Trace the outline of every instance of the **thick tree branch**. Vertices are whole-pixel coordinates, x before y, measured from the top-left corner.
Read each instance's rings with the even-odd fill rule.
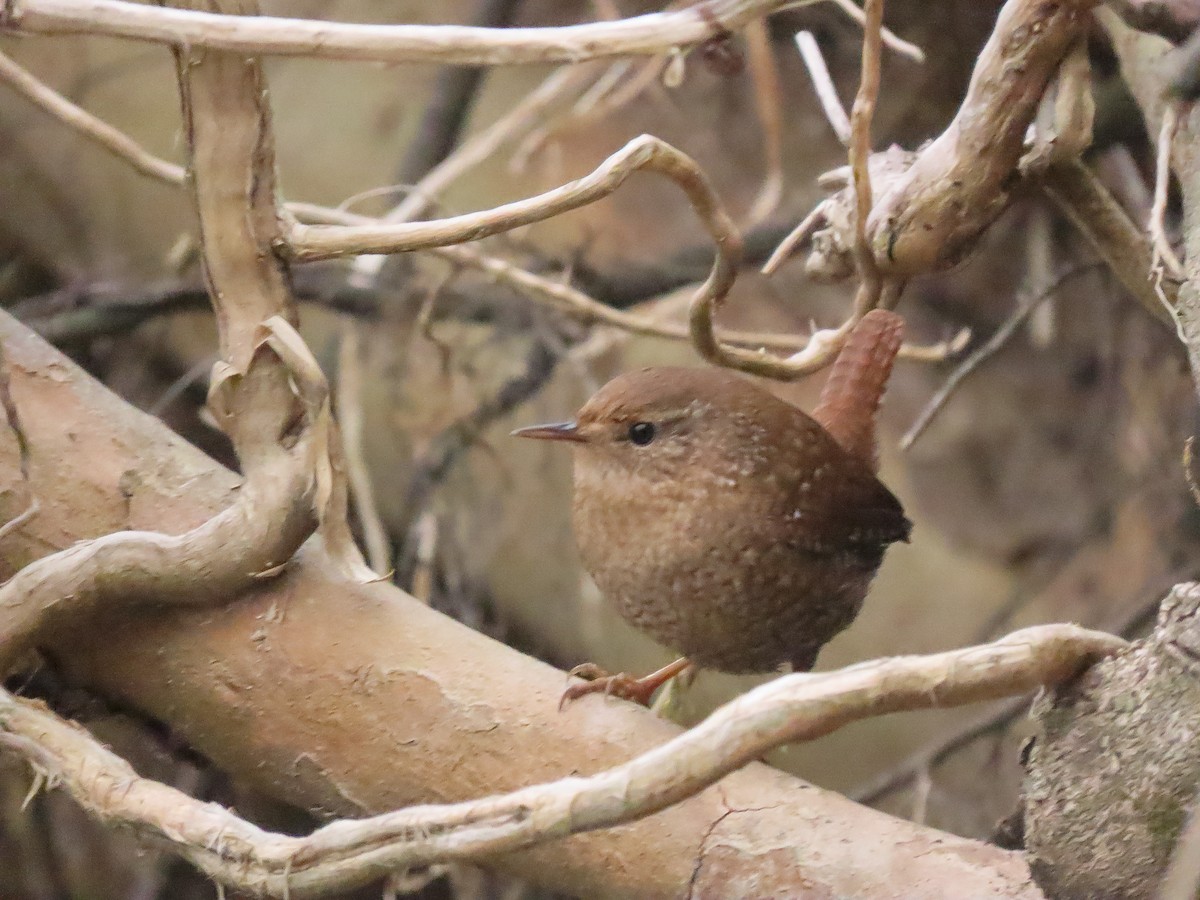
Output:
[[[680,802],[781,744],[817,738],[853,721],[899,711],[950,706],[1008,696],[1075,676],[1083,666],[1126,647],[1122,639],[1068,625],[1045,625],[1022,630],[992,644],[925,656],[876,660],[831,673],[791,675],[762,686],[724,706],[699,725],[627,763],[582,779],[574,776],[510,793],[449,806],[416,807],[366,819],[336,821],[303,838],[266,833],[231,813],[150,780],[138,778],[126,763],[36,703],[18,701],[0,690],[0,746],[7,744],[101,819],[125,826],[180,853],[224,884],[276,897],[307,896],[358,886],[387,873],[517,849],[572,834],[632,821]]]

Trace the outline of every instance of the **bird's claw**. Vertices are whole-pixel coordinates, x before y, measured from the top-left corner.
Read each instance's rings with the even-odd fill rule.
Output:
[[[649,707],[652,696],[662,682],[658,680],[640,679],[625,673],[610,675],[605,670],[593,663],[585,663],[575,667],[570,671],[569,676],[585,679],[582,683],[570,684],[561,695],[558,709],[561,711],[567,703],[590,693],[602,693],[606,696],[616,696]]]

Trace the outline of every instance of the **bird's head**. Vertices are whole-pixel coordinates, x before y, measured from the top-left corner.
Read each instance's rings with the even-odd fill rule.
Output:
[[[724,479],[750,474],[765,458],[771,413],[788,418],[796,411],[787,404],[741,377],[719,369],[657,367],[624,374],[607,383],[584,404],[574,421],[522,428],[512,433],[522,437],[570,442],[575,448],[577,478],[623,476],[646,481],[686,479],[705,475]]]

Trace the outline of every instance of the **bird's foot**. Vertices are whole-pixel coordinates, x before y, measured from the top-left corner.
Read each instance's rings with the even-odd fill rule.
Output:
[[[626,673],[611,675],[594,663],[584,663],[572,669],[568,675],[585,679],[583,683],[570,684],[560,698],[559,711],[569,702],[590,693],[603,693],[607,696],[612,695],[649,707],[652,696],[666,682],[687,668],[690,664],[686,658],[682,658],[642,678],[636,678]]]

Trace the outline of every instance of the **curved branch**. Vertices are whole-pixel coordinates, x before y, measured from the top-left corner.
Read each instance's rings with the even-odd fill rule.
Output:
[[[307,225],[294,222],[283,239],[281,249],[298,261],[320,260],[361,254],[385,254],[427,249],[477,240],[539,222],[584,206],[615,193],[634,172],[649,171],[671,178],[684,189],[712,235],[720,242],[718,249],[735,266],[740,260],[741,240],[709,182],[693,160],[661,139],[642,134],[608,157],[588,175],[538,195],[476,212],[435,220],[354,225]]]
[[[797,353],[785,360],[769,355],[764,349],[752,350],[721,341],[715,331],[714,315],[735,282],[742,255],[742,238],[705,174],[690,157],[658,138],[643,134],[610,156],[587,176],[536,196],[482,211],[438,220],[411,223],[346,225],[304,225],[293,221],[280,249],[303,261],[364,253],[389,253],[435,248],[479,239],[553,217],[610,195],[638,170],[662,174],[681,188],[716,245],[716,257],[707,279],[695,293],[689,309],[689,334],[698,352],[709,362],[766,377],[789,380],[809,374],[831,361],[849,329],[849,322],[832,332],[817,332]]]
[[[314,468],[322,450],[310,422],[290,450],[273,440],[269,450],[262,450],[234,502],[198,527],[177,536],[148,531],[120,531],[72,546],[27,565],[0,588],[0,672],[4,670],[42,634],[65,624],[91,619],[98,610],[113,611],[134,604],[197,605],[227,600],[281,569],[317,525],[313,510]],[[325,406],[325,380],[314,382],[295,372],[298,390],[307,396],[306,406]],[[273,356],[265,346],[244,378],[246,383],[262,382],[265,356]],[[268,365],[272,368],[279,363],[273,357]]]
[[[0,744],[22,755],[100,819],[123,825],[172,848],[220,882],[257,894],[279,897],[310,896],[356,887],[390,872],[512,851],[575,833],[631,822],[685,799],[782,744],[818,738],[856,720],[907,710],[938,708],[1006,697],[1075,676],[1085,665],[1126,648],[1122,639],[1070,625],[1044,625],[1021,630],[991,644],[924,656],[876,660],[829,673],[787,675],[749,692],[717,710],[702,723],[628,762],[588,777],[571,777],[502,795],[450,805],[415,807],[366,819],[335,821],[302,838],[268,833],[218,806],[197,801],[166,785],[138,777],[125,762],[104,749],[85,732],[63,722],[34,702],[20,701],[0,691]]]

